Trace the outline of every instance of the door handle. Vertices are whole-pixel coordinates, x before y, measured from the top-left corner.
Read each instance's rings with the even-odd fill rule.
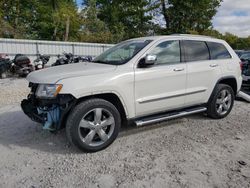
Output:
[[[217,67],[219,65],[217,64],[210,64],[210,67]]]
[[[175,72],[179,72],[184,70],[184,68],[177,68],[173,69]]]

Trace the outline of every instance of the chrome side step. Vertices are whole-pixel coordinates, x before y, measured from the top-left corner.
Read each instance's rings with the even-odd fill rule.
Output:
[[[250,95],[244,92],[240,91],[237,96],[243,99],[248,102],[250,102]]]
[[[199,108],[195,108],[182,111],[171,113],[159,116],[150,117],[143,119],[138,120],[136,121],[135,122],[138,127],[141,126],[147,125],[164,121],[171,119],[172,119],[176,118],[193,114],[203,112],[207,110],[207,108],[203,107],[197,107]]]

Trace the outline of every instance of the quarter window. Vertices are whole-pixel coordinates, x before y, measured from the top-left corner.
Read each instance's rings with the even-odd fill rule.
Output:
[[[211,58],[211,59],[215,60],[213,59],[227,59],[231,58],[231,55],[230,54],[223,44],[212,42],[207,42],[208,47],[209,47]]]
[[[179,41],[166,41],[157,45],[157,46],[149,53],[157,56],[157,59],[156,64],[167,64],[180,63],[181,56],[180,53],[180,48]]]
[[[209,53],[208,48],[205,42],[201,41],[193,41],[185,40],[187,41],[183,41],[183,45],[185,50],[185,57],[186,61],[194,61],[209,60]]]

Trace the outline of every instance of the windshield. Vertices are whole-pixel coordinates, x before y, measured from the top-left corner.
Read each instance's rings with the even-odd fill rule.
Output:
[[[127,63],[130,59],[131,59],[140,51],[152,41],[153,40],[129,40],[131,41],[127,41],[120,43],[109,49],[100,55],[95,58],[92,62],[97,63],[102,63],[106,64],[119,65]]]

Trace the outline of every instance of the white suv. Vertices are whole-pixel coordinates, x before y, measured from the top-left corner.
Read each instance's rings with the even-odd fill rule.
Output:
[[[103,149],[112,143],[117,136],[121,126],[131,120],[138,126],[150,124],[190,114],[203,112],[213,119],[225,118],[230,112],[233,106],[235,96],[241,87],[242,80],[240,66],[240,60],[233,50],[225,41],[204,36],[182,35],[171,35],[169,36],[155,36],[128,40],[113,47],[100,55],[90,62],[58,66],[34,72],[27,77],[31,91],[27,99],[23,100],[21,105],[25,114],[35,121],[43,124],[43,128],[52,131],[58,130],[66,126],[67,137],[73,144],[82,150],[91,152]]]

